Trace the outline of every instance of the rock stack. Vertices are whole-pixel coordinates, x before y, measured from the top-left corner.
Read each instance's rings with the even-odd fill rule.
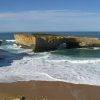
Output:
[[[17,45],[18,44],[22,45],[22,47],[27,47],[33,49],[34,52],[38,52],[54,50],[58,49],[59,47],[63,48],[63,45],[65,49],[69,48],[73,48],[88,47],[100,47],[100,39],[97,38],[83,37],[67,36],[54,35],[48,34],[36,34],[32,35],[20,33],[14,35]]]

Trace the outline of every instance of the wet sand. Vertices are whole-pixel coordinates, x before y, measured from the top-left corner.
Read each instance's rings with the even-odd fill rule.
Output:
[[[86,85],[74,84],[62,82],[58,82],[44,81],[30,81],[26,82],[22,82],[8,83],[0,83],[0,100],[21,100],[16,98],[21,98],[22,96],[26,98],[24,99],[20,99],[23,100],[100,100],[100,86]]]

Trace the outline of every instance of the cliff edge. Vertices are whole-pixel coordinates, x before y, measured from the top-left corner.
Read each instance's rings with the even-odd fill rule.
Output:
[[[17,44],[19,44],[23,46],[23,47],[27,46],[26,47],[33,49],[33,51],[39,52],[43,51],[54,50],[58,49],[59,47],[63,48],[63,47],[67,49],[68,48],[73,48],[88,47],[99,47],[100,45],[100,39],[96,38],[84,37],[68,36],[53,35],[49,34],[36,34],[32,35],[28,34],[18,33],[19,34],[15,34],[14,36]]]

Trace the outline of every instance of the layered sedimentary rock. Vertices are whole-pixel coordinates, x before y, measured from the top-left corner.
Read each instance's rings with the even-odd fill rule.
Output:
[[[50,50],[54,50],[59,48],[59,47],[63,48],[62,47],[68,48],[72,48],[87,47],[96,47],[100,46],[100,40],[97,38],[82,37],[68,36],[51,35],[49,34],[36,34],[32,35],[19,33],[20,34],[15,34],[15,39],[17,44],[21,44],[22,46],[26,46],[33,49],[33,50],[37,52]]]
[[[33,50],[37,52],[40,51],[53,50],[57,49],[57,46],[58,48],[61,43],[64,43],[65,39],[65,37],[54,35],[40,34],[35,35],[37,34],[33,35],[25,34],[15,34],[14,36],[17,44],[20,44],[25,47],[26,46],[33,49]]]
[[[70,36],[69,41],[78,43],[80,47],[96,47],[100,46],[100,40],[98,38],[94,38],[84,37],[71,37]]]
[[[36,44],[36,38],[35,37],[28,34],[15,34],[14,36],[16,40],[16,43],[19,44],[20,44],[25,47],[25,46],[32,47],[34,47],[32,46]]]

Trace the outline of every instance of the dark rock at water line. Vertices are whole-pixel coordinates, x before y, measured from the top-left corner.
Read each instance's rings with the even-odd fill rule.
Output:
[[[2,40],[0,40],[0,47],[2,43]]]

